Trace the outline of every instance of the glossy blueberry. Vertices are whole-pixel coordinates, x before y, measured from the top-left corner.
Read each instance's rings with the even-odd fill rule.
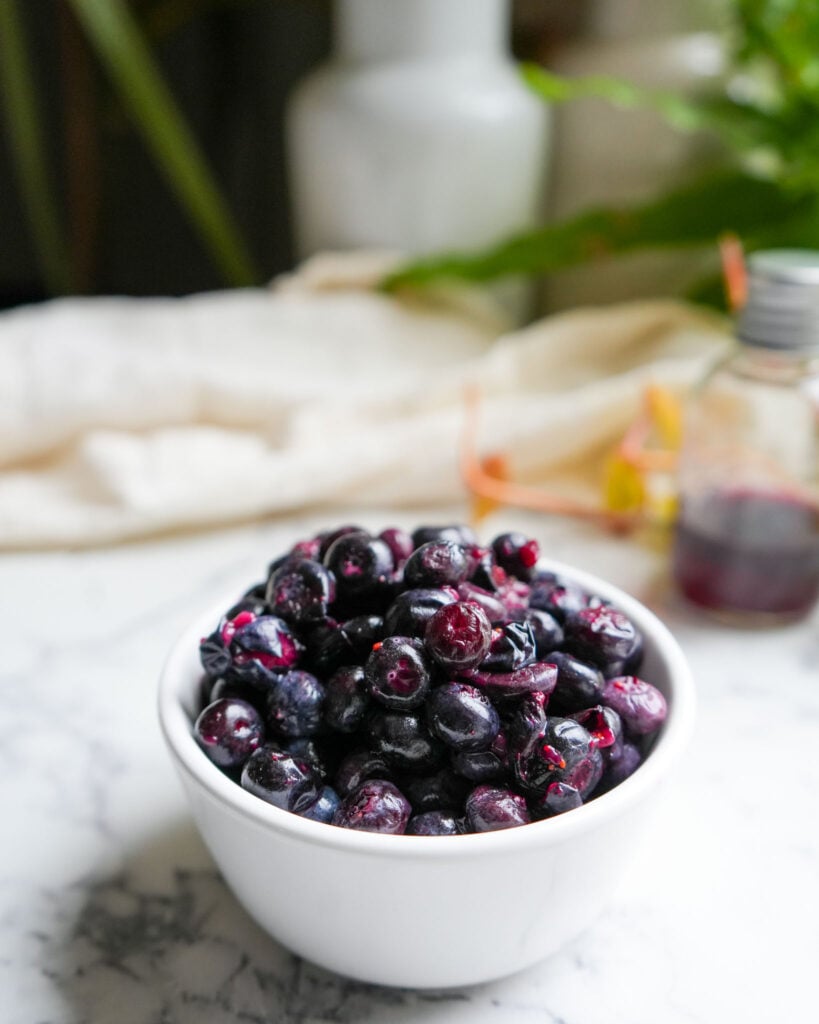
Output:
[[[337,670],[329,680],[326,686],[326,698],[324,706],[324,720],[330,728],[343,733],[353,733],[362,727],[371,702],[368,686],[363,667],[357,665],[343,667]]]
[[[424,637],[427,625],[432,616],[441,608],[458,600],[458,593],[452,589],[416,588],[401,592],[389,607],[384,618],[384,635]]]
[[[241,777],[241,784],[244,789],[279,808],[297,813],[317,800],[321,788],[309,767],[274,745],[265,745],[254,752],[245,764]]]
[[[309,767],[318,781],[324,781],[331,776],[329,756],[330,752],[324,744],[320,746],[318,741],[312,737],[306,736],[291,738],[281,738],[276,741],[276,745],[300,762]]]
[[[362,664],[368,657],[374,644],[385,637],[384,620],[381,616],[373,614],[363,614],[349,619],[341,624],[340,628],[350,647],[355,662]]]
[[[474,751],[488,749],[500,730],[500,719],[497,711],[485,693],[467,683],[449,682],[433,690],[426,702],[427,723],[431,732],[455,751]]]
[[[464,674],[465,679],[482,688],[494,699],[517,696],[528,692],[539,691],[549,696],[554,688],[557,677],[557,670],[554,664],[542,662],[536,662],[510,673],[488,672],[475,670]]]
[[[457,818],[452,813],[442,810],[433,810],[414,815],[409,820],[406,829],[406,835],[432,836],[456,835],[461,833],[462,829]]]
[[[503,585],[508,582],[507,573],[497,563],[493,551],[489,548],[474,546],[465,546],[469,565],[467,581],[489,593],[494,593]]]
[[[540,556],[540,551],[538,542],[518,532],[511,532],[499,535],[492,542],[491,546],[497,563],[509,574],[521,580],[529,580]]]
[[[466,579],[468,568],[468,561],[463,547],[450,541],[432,541],[418,547],[404,565],[404,578],[406,586],[412,588],[439,588],[445,586],[455,587]]]
[[[451,761],[453,771],[465,779],[473,783],[497,782],[505,780],[509,774],[508,763],[508,745],[505,735],[502,730],[496,737],[489,749],[481,751],[460,751],[453,754]]]
[[[334,574],[339,597],[349,600],[370,594],[389,581],[394,568],[392,552],[385,542],[362,531],[345,534],[335,540],[324,554],[324,564]]]
[[[298,737],[314,735],[321,728],[323,704],[325,699],[325,688],[314,675],[302,670],[294,670],[280,676],[267,693],[267,723],[275,734],[288,737]]]
[[[595,748],[619,756],[623,741],[623,728],[622,721],[618,713],[612,708],[602,705],[595,705],[576,712],[568,716],[579,722],[589,733]]]
[[[397,771],[428,773],[439,767],[444,759],[446,749],[441,742],[430,734],[425,724],[417,714],[390,711],[378,711],[371,715],[368,722],[369,735],[374,749]]]
[[[336,771],[334,779],[334,787],[342,796],[346,796],[361,785],[368,778],[392,778],[392,772],[385,759],[380,753],[367,749],[357,749],[343,758]]]
[[[513,764],[515,776],[522,789],[535,794],[543,793],[552,781],[567,781],[570,773],[591,755],[593,748],[590,734],[578,723],[571,719],[550,717],[544,730],[538,735],[531,737],[523,750],[515,753]]]
[[[536,817],[541,818],[551,817],[576,808],[582,805],[583,799],[575,787],[565,782],[556,781],[549,784],[545,792],[531,801],[531,807]]]
[[[626,615],[608,604],[595,607],[588,607],[567,615],[564,624],[564,648],[570,653],[581,659],[597,666],[609,678],[613,670],[629,659],[641,648],[642,640],[636,628]]]
[[[531,820],[529,812],[523,797],[507,789],[482,784],[472,791],[466,800],[466,814],[469,825],[476,832],[484,832],[498,830],[528,824]]]
[[[251,613],[244,613],[226,623],[222,630],[222,637],[230,651],[233,671],[243,678],[257,685],[268,685],[271,675],[286,671],[296,665],[303,650],[302,646],[285,621],[275,616],[252,617],[249,622],[243,617]]]
[[[472,582],[465,582],[458,585],[457,592],[461,600],[476,604],[482,608],[490,622],[493,626],[501,624],[507,620],[508,614],[505,606],[496,595]]]
[[[211,761],[222,768],[238,768],[264,743],[264,724],[257,710],[249,703],[242,699],[216,699],[199,714],[194,726],[194,736]]]
[[[361,526],[351,524],[347,524],[329,531],[325,531],[319,534],[316,539],[319,545],[318,550],[318,559],[323,562],[329,549],[336,540],[343,536],[356,533],[367,533]]]
[[[562,624],[565,620],[567,615],[578,611],[587,606],[588,600],[588,594],[578,585],[566,580],[555,578],[550,574],[545,580],[535,580],[532,584],[529,599],[529,607],[545,611],[550,614]]]
[[[602,752],[593,746],[589,753],[572,765],[567,767],[562,774],[561,781],[570,785],[578,791],[582,799],[587,799],[597,786],[603,775],[605,764]]]
[[[493,638],[492,627],[484,611],[476,604],[459,601],[440,608],[428,622],[425,637],[425,645],[437,663],[449,672],[456,673],[460,670],[474,668],[481,664],[489,653]]]
[[[515,621],[526,623],[531,627],[535,639],[536,657],[539,660],[549,661],[551,652],[557,650],[563,642],[564,636],[560,623],[550,613],[537,609],[528,608],[525,610],[514,613],[512,617]]]
[[[493,628],[488,654],[479,666],[483,672],[511,673],[532,664],[536,657],[536,643],[532,627],[528,622],[512,621]]]
[[[339,809],[341,802],[339,795],[330,787],[325,785],[321,788],[315,801],[299,811],[300,816],[316,821],[328,824],[332,823],[335,816]]]
[[[413,547],[418,548],[425,544],[432,542],[449,541],[462,546],[468,546],[477,545],[477,538],[471,529],[461,524],[442,526],[423,526],[416,529],[412,534]]]
[[[333,574],[319,562],[303,559],[288,562],[272,574],[267,584],[266,599],[273,614],[297,625],[318,622],[326,618],[329,606],[335,598],[335,580]]]
[[[392,636],[375,644],[365,665],[365,673],[370,693],[375,700],[388,709],[402,711],[410,710],[422,704],[430,687],[432,666],[422,642],[413,638]]]
[[[364,782],[354,791],[344,798],[334,816],[333,823],[343,827],[356,830],[389,834],[404,834],[411,812],[411,805],[393,783],[384,779],[371,779]]]
[[[665,720],[667,713],[667,705],[663,694],[651,684],[635,676],[626,676],[612,678],[606,682],[601,697],[601,703],[613,708],[619,715],[628,733],[633,736],[644,736],[656,731]]]
[[[461,812],[467,795],[471,788],[471,784],[448,767],[444,767],[433,773],[426,775],[405,774],[398,781],[399,787],[412,805],[414,813],[418,814],[428,811],[446,809]]]
[[[547,724],[547,707],[550,702],[548,697],[543,691],[533,691],[508,702],[504,712],[504,727],[511,752],[515,754],[524,751],[532,740],[543,734]]]
[[[547,661],[557,666],[557,680],[552,696],[552,708],[562,714],[573,712],[598,704],[606,681],[599,669],[565,652],[552,651],[546,657]]]

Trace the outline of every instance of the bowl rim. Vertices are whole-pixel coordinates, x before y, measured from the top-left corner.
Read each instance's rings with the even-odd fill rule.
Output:
[[[347,829],[307,819],[269,804],[243,789],[207,758],[193,737],[192,724],[183,701],[191,698],[203,675],[198,657],[199,639],[213,630],[213,624],[236,599],[234,592],[200,613],[179,635],[165,661],[159,681],[158,712],[163,736],[176,765],[232,815],[251,821],[273,833],[314,845],[383,856],[444,859],[491,854],[543,845],[560,845],[627,811],[660,782],[688,744],[693,730],[696,706],[695,688],[690,667],[677,640],[654,612],[620,588],[591,573],[550,558],[540,558],[539,566],[579,585],[622,610],[651,641],[667,669],[669,714],[648,757],[630,777],[608,792],[570,812],[519,827],[487,832],[444,837],[389,835]]]

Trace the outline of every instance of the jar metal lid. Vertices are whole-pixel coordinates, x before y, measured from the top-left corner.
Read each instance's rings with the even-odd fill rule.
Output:
[[[739,315],[737,326],[738,337],[746,344],[780,350],[802,351],[819,350],[819,251],[782,249],[763,251],[752,254],[748,260],[748,298]]]

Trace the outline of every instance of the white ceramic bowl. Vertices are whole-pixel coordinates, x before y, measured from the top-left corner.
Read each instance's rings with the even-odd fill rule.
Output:
[[[160,680],[159,708],[162,728],[200,831],[229,887],[259,925],[291,950],[324,967],[367,982],[406,987],[450,987],[482,982],[512,974],[551,954],[586,928],[610,900],[628,855],[640,839],[661,785],[689,739],[694,716],[694,687],[686,660],[668,629],[641,603],[599,578],[550,561],[547,566],[621,608],[644,634],[645,660],[641,675],[662,689],[670,712],[649,757],[631,778],[600,798],[555,818],[498,832],[449,837],[394,836],[357,832],[307,820],[263,802],[223,775],[206,757],[192,737],[201,673],[197,646],[236,594],[186,630],[172,649]]]

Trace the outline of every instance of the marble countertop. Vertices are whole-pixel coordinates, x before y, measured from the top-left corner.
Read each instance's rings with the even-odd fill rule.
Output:
[[[228,1022],[503,1024],[719,1024],[811,1020],[819,937],[819,756],[819,618],[774,631],[738,631],[707,622],[682,606],[668,586],[664,553],[628,540],[613,540],[582,526],[511,514],[487,522],[484,533],[517,525],[538,535],[545,552],[609,578],[651,605],[674,630],[692,663],[699,690],[700,718],[687,758],[665,793],[653,830],[635,852],[618,897],[590,930],[548,961],[506,981],[462,991],[418,992],[375,988],[341,979],[294,957],[258,930],[227,892],[195,830],[156,725],[155,696],[157,673],[174,636],[203,606],[260,575],[270,556],[303,532],[340,518],[330,514],[310,521],[288,520],[96,551],[16,554],[0,557],[2,832],[0,854],[0,1018],[7,1024],[220,1024]],[[371,526],[459,516],[439,509],[434,515],[343,514]]]

